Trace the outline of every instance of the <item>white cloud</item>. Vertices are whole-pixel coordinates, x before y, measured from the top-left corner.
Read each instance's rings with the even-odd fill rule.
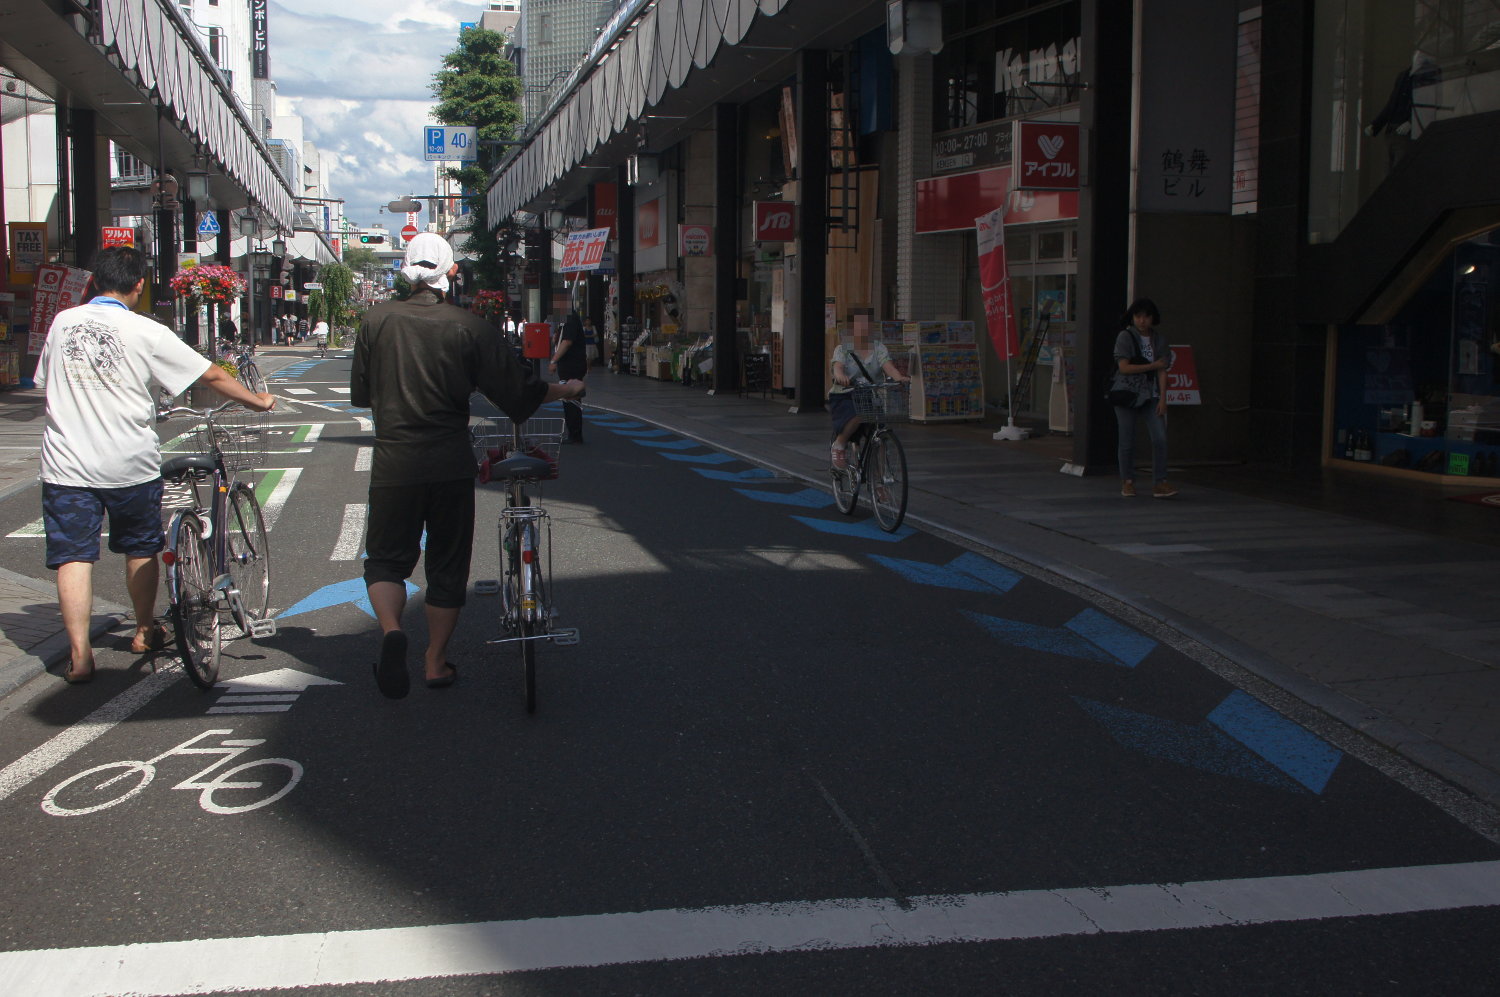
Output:
[[[422,125],[432,123],[432,80],[444,56],[456,47],[460,22],[478,20],[485,4],[438,0],[299,0],[295,9],[273,1],[268,12],[271,72],[280,93],[303,119],[305,137],[321,149],[332,196],[345,198],[345,213],[355,224],[368,225],[385,219],[378,210],[395,197],[432,192],[434,164],[421,159]]]

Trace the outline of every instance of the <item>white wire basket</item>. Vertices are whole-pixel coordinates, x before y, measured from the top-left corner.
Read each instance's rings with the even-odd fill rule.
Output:
[[[889,423],[910,421],[909,385],[899,382],[886,382],[880,384],[855,386],[852,391],[855,413],[862,421]]]
[[[560,446],[564,433],[564,420],[560,418],[532,418],[522,423],[522,446],[516,450],[512,419],[505,417],[484,418],[470,426],[470,433],[474,456],[479,465],[478,476],[481,484],[489,482],[488,471],[490,466],[518,452],[543,459],[551,466],[551,472],[542,480],[549,480],[558,478]]]

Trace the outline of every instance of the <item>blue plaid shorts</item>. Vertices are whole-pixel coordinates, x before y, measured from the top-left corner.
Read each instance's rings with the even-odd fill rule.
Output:
[[[46,539],[46,566],[54,570],[65,562],[98,562],[104,515],[108,511],[110,538],[108,550],[131,557],[150,557],[160,552],[165,546],[161,515],[163,481],[159,478],[154,481],[123,488],[92,488],[42,483],[43,516]]]

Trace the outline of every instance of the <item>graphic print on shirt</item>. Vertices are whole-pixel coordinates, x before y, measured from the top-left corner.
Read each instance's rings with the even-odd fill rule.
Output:
[[[82,388],[120,387],[123,383],[121,371],[125,363],[125,351],[115,329],[104,323],[89,319],[69,328],[63,349],[64,371],[70,383]]]

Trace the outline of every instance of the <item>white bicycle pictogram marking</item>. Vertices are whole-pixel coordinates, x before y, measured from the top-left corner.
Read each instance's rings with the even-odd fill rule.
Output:
[[[199,791],[199,804],[205,811],[215,814],[235,814],[257,809],[279,800],[298,784],[304,773],[301,763],[285,758],[261,758],[215,772],[246,751],[265,743],[265,739],[226,739],[211,747],[193,747],[205,738],[233,734],[233,729],[213,729],[204,732],[146,761],[125,760],[103,764],[76,774],[56,785],[42,799],[41,808],[52,816],[78,816],[94,813],[119,804],[141,793],[155,779],[157,763],[176,755],[222,755],[219,759],[175,785],[173,789]],[[285,769],[285,782],[266,796],[246,803],[228,804],[216,801],[215,794],[234,790],[247,791],[265,789],[265,781],[235,781],[240,773],[266,766]],[[117,769],[117,774],[94,781]]]

